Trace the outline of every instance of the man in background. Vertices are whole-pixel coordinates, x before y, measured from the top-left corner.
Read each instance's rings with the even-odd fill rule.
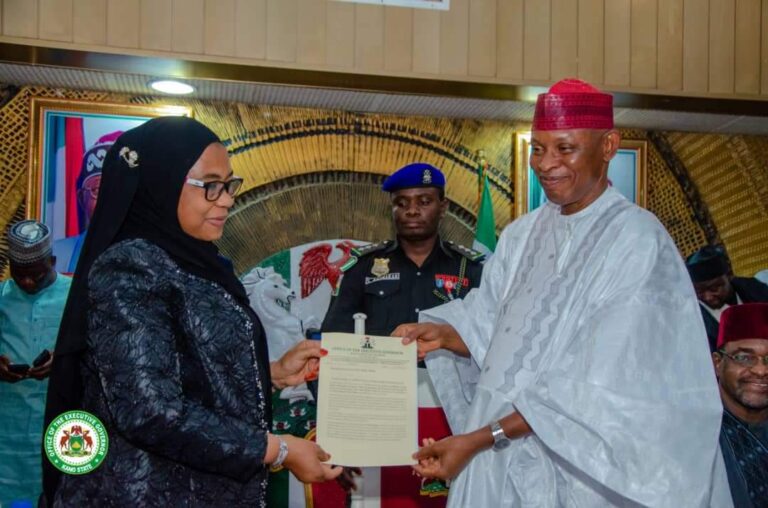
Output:
[[[718,379],[724,410],[720,441],[734,506],[741,508],[751,508],[768,507],[768,303],[754,303],[730,306],[721,314],[717,351],[712,354]]]
[[[80,234],[58,240],[54,244],[53,253],[57,260],[56,270],[62,273],[74,273],[90,220],[94,212],[100,186],[102,166],[108,150],[123,131],[115,131],[100,137],[88,151],[84,154],[81,166],[81,170],[76,182],[76,194],[78,213],[78,223]]]
[[[54,269],[55,259],[52,255],[51,235],[47,226],[33,220],[25,220],[11,226],[8,235],[10,270],[12,279],[0,283],[0,437],[0,505],[5,506],[13,500],[26,500],[36,502],[41,490],[41,448],[43,419],[48,377],[52,361],[52,354],[71,281],[69,277],[58,275]]]
[[[686,263],[687,268],[694,285],[702,314],[711,351],[715,351],[718,334],[720,317],[723,311],[733,305],[752,302],[768,302],[768,286],[754,278],[734,277],[724,250],[721,246],[714,246],[710,245],[700,249],[687,258]]]
[[[401,324],[417,320],[420,312],[449,301],[461,299],[481,282],[483,254],[442,239],[439,234],[440,223],[447,211],[448,202],[445,196],[445,177],[440,170],[426,163],[413,163],[399,169],[384,181],[382,190],[389,193],[396,238],[353,250],[354,261],[349,263],[321,327],[324,332],[354,332],[353,314],[366,313],[366,334],[388,336]],[[437,481],[428,482],[414,476],[408,467],[382,469],[381,495],[396,507],[444,506],[447,489],[444,483]],[[419,370],[419,435],[444,437],[450,430],[426,370],[421,363]]]

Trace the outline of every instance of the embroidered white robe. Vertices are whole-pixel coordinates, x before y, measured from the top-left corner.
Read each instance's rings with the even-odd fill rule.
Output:
[[[731,506],[730,496],[718,442],[722,409],[704,327],[693,288],[675,244],[655,217],[609,188],[589,208],[565,217],[556,205],[549,203],[509,225],[502,234],[495,254],[485,267],[481,286],[467,297],[421,313],[420,320],[451,323],[471,350],[470,360],[442,351],[429,355],[426,364],[455,434],[475,430],[517,410],[533,429],[533,434],[514,440],[506,450],[479,452],[450,487],[449,507],[538,507],[658,506],[679,507]]]

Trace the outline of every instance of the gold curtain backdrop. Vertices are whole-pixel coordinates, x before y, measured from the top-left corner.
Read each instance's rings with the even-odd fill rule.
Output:
[[[246,179],[220,247],[234,261],[238,270],[247,269],[272,253],[313,240],[344,236],[374,241],[392,236],[387,196],[379,190],[383,178],[404,164],[417,161],[429,162],[445,172],[450,209],[442,230],[446,237],[466,244],[471,244],[478,198],[477,149],[485,150],[498,232],[511,221],[513,208],[513,133],[529,126],[500,122],[368,114],[329,110],[177,100],[169,101],[107,93],[25,86],[0,109],[0,225],[5,232],[9,223],[24,217],[28,172],[29,97],[55,97],[114,103],[175,104],[190,107],[195,117],[212,128],[224,140],[232,156],[233,170]],[[738,275],[749,275],[768,266],[768,234],[766,228],[768,138],[677,133],[666,133],[709,209]],[[687,255],[706,242],[703,228],[692,212],[689,200],[663,158],[649,142],[648,151],[648,208],[657,215],[676,241],[682,255]],[[5,234],[0,241],[0,267],[7,273]],[[623,130],[626,138],[647,139],[645,131]],[[707,157],[698,153],[708,149]]]

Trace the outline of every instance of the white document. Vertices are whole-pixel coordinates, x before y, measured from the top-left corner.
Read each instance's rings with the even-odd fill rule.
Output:
[[[407,465],[416,463],[410,456],[418,449],[417,419],[417,344],[402,345],[400,338],[336,333],[327,333],[322,335],[322,347],[329,352],[320,362],[317,414],[317,443],[333,457],[329,462],[337,465],[365,467]]]

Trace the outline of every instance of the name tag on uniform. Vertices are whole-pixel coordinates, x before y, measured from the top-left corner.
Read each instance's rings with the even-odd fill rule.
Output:
[[[378,282],[383,281],[400,280],[400,272],[390,273],[380,277],[365,277],[365,284],[367,285]]]

